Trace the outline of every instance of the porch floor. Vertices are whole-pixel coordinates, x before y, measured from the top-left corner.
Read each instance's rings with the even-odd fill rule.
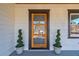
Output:
[[[69,50],[71,51],[62,51],[60,55],[55,54],[55,52],[53,51],[23,51],[23,53],[18,55],[18,53],[17,55],[15,50],[10,56],[79,56],[79,51],[75,51]]]

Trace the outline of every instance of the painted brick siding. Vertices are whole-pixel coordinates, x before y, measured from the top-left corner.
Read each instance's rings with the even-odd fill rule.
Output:
[[[0,4],[0,55],[10,55],[14,50],[14,9],[13,4]]]

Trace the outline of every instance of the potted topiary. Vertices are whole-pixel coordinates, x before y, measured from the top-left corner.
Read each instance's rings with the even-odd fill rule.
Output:
[[[16,49],[17,54],[21,54],[23,51],[24,46],[23,42],[22,31],[23,30],[19,29],[18,32],[19,33],[17,42]]]
[[[60,39],[61,41],[60,34],[60,29],[58,29],[57,32],[55,43],[53,46],[54,46],[54,50],[56,54],[60,54],[61,52],[61,46],[62,48],[61,44]]]

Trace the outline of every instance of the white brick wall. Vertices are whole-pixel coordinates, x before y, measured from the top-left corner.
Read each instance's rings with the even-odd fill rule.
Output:
[[[13,4],[0,4],[0,55],[7,55],[11,54],[14,50],[14,9]]]

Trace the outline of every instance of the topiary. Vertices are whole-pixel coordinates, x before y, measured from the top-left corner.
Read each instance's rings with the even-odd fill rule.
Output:
[[[62,48],[61,44],[60,39],[61,41],[60,34],[60,29],[58,29],[57,32],[55,43],[53,46],[60,48],[61,46]]]
[[[19,33],[17,43],[16,48],[19,48],[24,46],[23,42],[22,31],[23,30],[19,29],[18,32]]]

